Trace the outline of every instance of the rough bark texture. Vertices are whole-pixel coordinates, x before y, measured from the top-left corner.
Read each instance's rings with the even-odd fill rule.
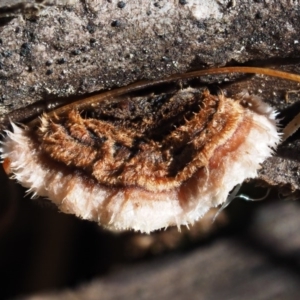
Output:
[[[1,89],[2,99],[1,116],[12,109],[16,109],[49,97],[55,98],[88,93],[123,85],[143,79],[155,79],[201,67],[218,66],[230,63],[245,63],[250,61],[267,60],[278,58],[289,58],[299,55],[298,33],[300,28],[298,4],[290,1],[241,1],[232,8],[226,1],[190,1],[184,6],[175,1],[132,1],[127,3],[124,8],[119,8],[116,1],[77,1],[72,6],[56,7],[49,7],[30,19],[26,19],[23,15],[18,15],[1,27]]]

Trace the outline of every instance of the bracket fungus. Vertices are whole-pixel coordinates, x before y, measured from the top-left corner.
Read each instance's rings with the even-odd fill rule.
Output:
[[[147,233],[162,228],[192,224],[206,213],[211,207],[215,207],[225,202],[231,190],[246,179],[255,177],[260,164],[270,156],[280,141],[280,134],[277,129],[276,111],[256,97],[246,93],[237,95],[235,99],[227,98],[222,94],[215,96],[206,91],[189,87],[157,94],[153,93],[128,96],[130,92],[141,90],[162,83],[209,74],[232,72],[262,73],[282,77],[288,73],[266,69],[237,67],[225,68],[204,70],[178,75],[152,83],[142,82],[87,98],[44,115],[25,126],[12,125],[13,131],[8,131],[2,145],[2,158],[6,172],[28,189],[33,195],[46,197],[56,204],[62,212],[74,214],[84,219],[95,221],[108,228],[115,230],[131,229]],[[288,74],[296,77],[288,79],[299,80],[298,75]]]

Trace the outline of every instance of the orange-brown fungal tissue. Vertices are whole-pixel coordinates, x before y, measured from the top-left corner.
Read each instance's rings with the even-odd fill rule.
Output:
[[[9,157],[6,157],[3,161],[2,165],[4,170],[7,175],[10,175],[11,174],[10,161]]]

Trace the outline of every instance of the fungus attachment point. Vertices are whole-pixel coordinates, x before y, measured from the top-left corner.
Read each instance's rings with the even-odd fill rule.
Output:
[[[272,149],[279,143],[274,110],[258,98],[244,93],[235,99],[227,98],[223,95],[215,96],[204,90],[186,89],[158,94],[110,97],[104,98],[91,108],[63,110],[47,115],[43,115],[37,125],[23,128],[13,125],[13,132],[8,132],[2,148],[2,158],[8,162],[14,177],[33,194],[48,197],[64,212],[74,214],[82,218],[92,220],[114,230],[134,229],[143,232],[148,232],[173,225],[179,226],[191,224],[203,216],[209,209],[225,202],[230,191],[247,178],[255,177],[260,164],[272,154]]]

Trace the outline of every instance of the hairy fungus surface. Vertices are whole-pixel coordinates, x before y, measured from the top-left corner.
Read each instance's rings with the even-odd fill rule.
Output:
[[[181,90],[166,93],[118,97],[103,101],[91,109],[79,110],[74,109],[63,115],[42,116],[38,127],[19,127],[13,124],[13,132],[8,132],[2,146],[2,156],[7,173],[12,173],[14,178],[35,195],[47,197],[57,205],[61,211],[95,221],[114,230],[132,229],[147,232],[173,225],[191,225],[211,208],[223,203],[234,186],[249,178],[255,177],[260,164],[272,154],[272,150],[279,141],[276,125],[274,110],[256,97],[245,94],[232,99],[191,88]]]

